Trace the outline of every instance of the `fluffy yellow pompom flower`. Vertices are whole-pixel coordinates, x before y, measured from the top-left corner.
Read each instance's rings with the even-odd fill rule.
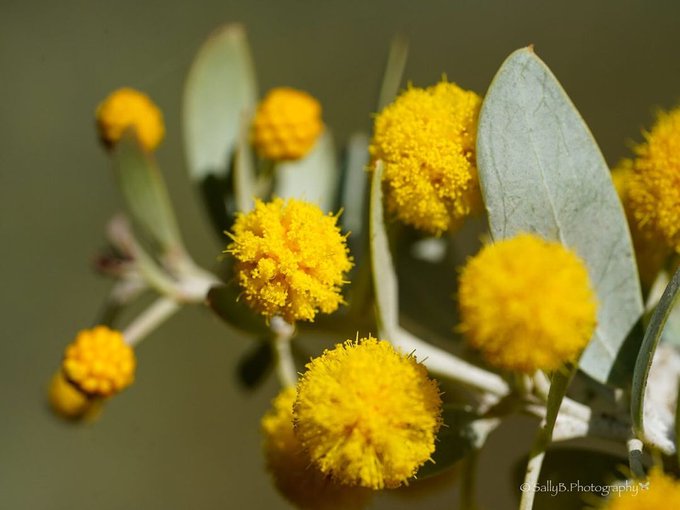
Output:
[[[292,503],[302,510],[338,510],[353,509],[358,510],[365,507],[372,497],[372,491],[364,488],[347,486],[336,483],[310,463],[310,459],[295,435],[293,425],[293,407],[296,397],[296,389],[290,387],[282,390],[273,402],[273,408],[263,417],[261,425],[264,436],[263,446],[267,467],[271,474],[277,489]]]
[[[133,382],[136,362],[134,352],[131,347],[126,344],[122,335],[119,331],[112,330],[105,326],[98,326],[92,329],[79,332],[74,342],[66,348],[62,367],[65,377],[86,395],[106,397],[122,390]]]
[[[461,328],[470,344],[481,351],[489,363],[503,369],[531,373],[539,369],[551,371],[576,358],[589,341],[595,329],[597,305],[585,265],[575,254],[558,243],[548,242],[531,234],[521,234],[516,237],[488,245],[467,262],[460,276],[459,301],[462,322]]]
[[[373,160],[382,160],[384,164],[383,180],[386,185],[386,198],[388,207],[400,220],[417,228],[436,235],[457,227],[465,217],[482,209],[475,157],[475,142],[481,98],[473,92],[464,90],[454,84],[444,81],[426,89],[410,87],[376,117],[370,150]]]
[[[317,312],[330,313],[336,310],[343,300],[340,290],[345,281],[345,275],[352,266],[344,236],[337,225],[337,217],[330,214],[325,215],[318,206],[296,199],[285,201],[279,198],[267,203],[258,200],[253,211],[238,216],[233,228],[232,242],[225,250],[236,258],[235,270],[247,304],[267,318],[278,315],[290,323],[299,320],[313,321]]]
[[[339,483],[377,489],[396,487],[408,481],[431,456],[435,449],[435,439],[440,426],[441,400],[437,383],[429,378],[425,367],[412,356],[399,353],[387,341],[370,338],[353,341],[347,341],[310,362],[298,385],[298,396],[294,406],[295,428],[297,437],[308,452],[314,465]]]
[[[641,230],[631,210],[629,194],[630,181],[633,175],[633,161],[629,159],[623,159],[612,171],[612,179],[625,211],[629,226],[634,247],[640,280],[644,288],[650,288],[671,254],[671,250],[660,237],[652,232]]]
[[[123,135],[127,129],[134,128],[141,144],[147,151],[153,151],[159,144],[163,138],[165,130],[162,113],[148,96],[132,88],[121,88],[109,95],[98,107],[96,111],[96,119],[101,139],[108,146],[113,146]]]
[[[668,113],[661,113],[651,131],[644,134],[646,142],[635,147],[636,158],[632,162],[633,173],[629,182],[628,194],[630,203],[630,208],[642,233],[662,239],[668,247],[680,253],[680,107]]]
[[[251,137],[259,156],[275,161],[288,160],[295,160],[303,157],[310,151],[323,129],[323,124],[321,118],[321,106],[317,100],[305,92],[285,87],[279,87],[271,90],[259,104],[253,123]]]
[[[665,474],[658,467],[651,470],[648,479],[648,483],[641,484],[636,487],[637,491],[625,490],[612,494],[604,505],[603,510],[663,510],[680,508],[680,483],[673,478]]]

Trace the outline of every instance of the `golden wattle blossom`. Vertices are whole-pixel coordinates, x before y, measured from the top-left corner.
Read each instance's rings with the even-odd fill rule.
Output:
[[[295,429],[297,437],[307,451],[314,465],[338,483],[377,489],[396,487],[407,482],[431,456],[435,448],[435,439],[441,423],[441,400],[437,383],[429,378],[425,367],[412,356],[399,353],[386,341],[369,337],[340,344],[311,361],[298,384],[298,395],[294,407]]]
[[[477,123],[481,99],[476,93],[464,90],[455,84],[444,81],[426,89],[411,87],[376,116],[370,151],[373,160],[381,160],[384,164],[383,181],[385,185],[387,207],[402,221],[426,232],[439,235],[460,225],[464,218],[481,209],[481,198],[476,167],[475,150]]]

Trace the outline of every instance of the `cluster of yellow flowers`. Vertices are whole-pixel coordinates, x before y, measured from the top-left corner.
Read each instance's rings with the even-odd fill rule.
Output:
[[[265,458],[278,489],[300,508],[320,509],[360,508],[367,505],[374,490],[405,485],[432,456],[440,427],[442,403],[438,385],[413,355],[397,351],[389,342],[369,337],[341,343],[311,361],[295,387],[285,387],[262,420]],[[575,362],[593,335],[597,322],[597,300],[584,262],[570,248],[529,233],[489,244],[467,262],[459,277],[460,330],[469,344],[497,369],[527,374],[557,371],[566,363]],[[370,151],[374,163],[383,161],[386,207],[401,221],[434,236],[457,228],[466,217],[482,209],[474,150],[481,97],[445,80],[427,89],[410,87],[376,116]],[[253,211],[237,214],[226,250],[235,260],[235,273],[245,303],[268,320],[277,316],[289,323],[314,320],[318,313],[333,313],[343,303],[342,288],[354,263],[336,216],[302,200],[274,198],[269,201],[256,200]],[[650,283],[672,251],[680,254],[680,109],[662,115],[635,151],[636,158],[623,161],[612,175],[631,225],[643,283]],[[100,326],[81,332],[66,350],[61,369],[51,383],[50,399],[56,410],[67,417],[82,417],[95,402],[121,391],[134,380],[135,356],[120,332]],[[262,158],[277,161],[300,159],[310,152],[323,129],[320,103],[304,92],[280,87],[268,93],[257,108],[250,130],[253,147]],[[97,109],[97,122],[102,140],[110,148],[130,129],[146,151],[154,151],[164,136],[162,113],[145,94],[126,87],[113,93]],[[637,499],[622,497],[608,503],[607,510],[650,509],[680,507],[680,490],[676,482],[655,469],[650,476],[651,489]]]

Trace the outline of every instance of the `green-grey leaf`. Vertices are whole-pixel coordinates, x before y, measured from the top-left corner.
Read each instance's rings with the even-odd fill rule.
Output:
[[[396,35],[391,42],[378,100],[378,111],[380,111],[386,106],[393,101],[398,94],[408,56],[409,46],[408,39],[402,35]]]
[[[352,238],[360,238],[364,230],[366,203],[366,198],[370,177],[366,169],[369,162],[369,154],[368,149],[369,143],[368,136],[364,133],[355,133],[349,139],[346,152],[346,163],[341,192],[341,202],[343,209],[341,220],[345,228],[352,233]]]
[[[528,47],[515,52],[505,61],[491,84],[480,113],[477,147],[477,157],[480,181],[493,238],[499,240],[524,232],[532,232],[550,240],[556,240],[575,250],[586,263],[599,303],[597,331],[581,358],[581,369],[600,382],[617,383],[609,377],[621,345],[643,310],[641,295],[629,232],[621,205],[611,181],[609,170],[585,123],[550,70]]]
[[[229,160],[237,142],[242,113],[253,109],[257,96],[257,90],[255,73],[244,29],[241,25],[233,24],[219,28],[200,48],[190,70],[185,88],[183,100],[183,117],[184,139],[190,176],[195,180],[201,181],[210,174],[225,176],[229,169]]]
[[[654,311],[647,327],[636,363],[634,372],[631,399],[631,415],[634,429],[638,437],[644,441],[645,435],[644,430],[644,401],[648,378],[654,355],[667,320],[680,295],[680,269],[678,269],[664,291],[661,298]]]
[[[421,467],[416,476],[418,480],[437,475],[454,465],[472,451],[481,449],[490,433],[498,426],[500,420],[496,418],[483,418],[469,407],[451,404],[443,406],[442,415],[443,422],[437,438],[436,449],[432,457],[433,462],[428,462]]]
[[[384,216],[382,198],[382,185],[383,163],[378,161],[372,177],[370,200],[370,218],[369,231],[371,246],[371,260],[379,329],[387,335],[393,336],[398,328],[398,315],[399,311],[397,278],[389,248],[389,243],[384,226]]]
[[[135,223],[141,230],[145,237],[154,241],[160,246],[161,251],[166,252],[182,250],[182,244],[176,220],[164,181],[153,157],[144,151],[132,131],[128,131],[115,146],[113,155],[114,171],[128,210]]]
[[[333,210],[337,196],[338,179],[339,173],[333,140],[330,131],[326,128],[324,132],[319,138],[308,155],[300,160],[282,163],[276,166],[276,181],[274,195],[283,198],[296,198],[315,203],[325,212]]]
[[[235,155],[234,174],[234,197],[238,211],[246,213],[252,210],[254,206],[254,198],[256,197],[255,172],[251,150],[248,141],[247,121],[248,117],[244,114],[242,117],[240,131]]]

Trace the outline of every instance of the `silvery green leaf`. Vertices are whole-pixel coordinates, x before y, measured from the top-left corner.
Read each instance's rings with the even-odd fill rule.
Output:
[[[667,286],[655,308],[644,335],[643,341],[638,356],[633,375],[633,381],[631,393],[631,414],[634,430],[640,439],[646,439],[644,419],[645,393],[654,355],[666,323],[680,295],[680,269],[678,269]]]
[[[133,132],[128,131],[115,146],[113,153],[113,168],[128,210],[135,224],[141,231],[145,238],[153,240],[159,247],[161,252],[167,252],[182,250],[182,243],[177,224],[164,181],[153,157],[143,150]]]
[[[585,123],[550,70],[528,47],[515,52],[505,61],[491,84],[480,113],[477,147],[477,157],[480,181],[493,238],[499,240],[524,232],[533,232],[547,239],[559,241],[574,250],[585,261],[599,301],[597,330],[581,358],[580,368],[599,382],[621,383],[609,379],[625,338],[642,313],[643,307],[631,241],[623,210],[611,181],[609,170]]]
[[[199,50],[188,75],[183,98],[183,122],[185,146],[190,176],[199,183],[209,175],[225,176],[229,170],[229,160],[237,142],[242,113],[253,109],[257,96],[255,73],[244,29],[241,25],[233,24],[222,27],[212,34]]]
[[[397,278],[389,247],[389,241],[385,230],[384,221],[382,183],[383,163],[379,160],[372,175],[370,201],[370,216],[369,233],[371,245],[371,256],[373,279],[378,320],[378,324],[382,334],[393,337],[398,329],[398,318],[399,310]]]
[[[235,155],[233,180],[234,184],[234,196],[238,212],[247,213],[253,209],[256,196],[255,171],[252,154],[248,139],[248,116],[244,114],[241,121],[240,133],[237,141],[237,145]]]
[[[391,42],[378,100],[378,111],[380,111],[386,106],[393,101],[398,94],[408,56],[409,48],[408,39],[402,35],[396,35]]]
[[[283,198],[296,198],[315,203],[325,212],[332,210],[336,202],[339,172],[332,135],[327,128],[315,143],[310,153],[300,160],[282,163],[276,166],[276,179],[274,195]]]
[[[369,142],[368,136],[364,133],[355,133],[349,139],[346,151],[346,161],[341,190],[341,203],[343,207],[343,212],[341,219],[344,228],[352,233],[350,240],[360,238],[364,230],[364,225],[366,217],[366,199],[371,175],[366,171],[369,160],[369,154],[368,150]]]

